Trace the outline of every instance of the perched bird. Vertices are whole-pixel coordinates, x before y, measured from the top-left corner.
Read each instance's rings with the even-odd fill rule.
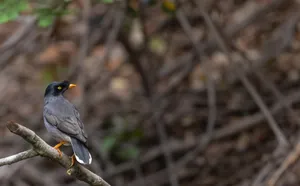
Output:
[[[50,134],[59,143],[53,147],[59,152],[60,156],[63,156],[59,148],[63,145],[71,145],[74,153],[72,157],[72,162],[71,167],[75,163],[74,154],[77,161],[82,164],[91,164],[92,158],[87,147],[87,134],[85,133],[83,123],[81,122],[79,113],[73,104],[68,101],[63,95],[65,91],[76,86],[75,84],[70,84],[67,80],[62,82],[53,82],[47,86],[44,96],[44,108],[43,115],[44,123],[47,129]]]

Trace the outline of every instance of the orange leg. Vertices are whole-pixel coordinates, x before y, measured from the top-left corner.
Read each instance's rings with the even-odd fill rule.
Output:
[[[75,163],[75,155],[74,153],[71,157],[71,162],[70,169]]]
[[[64,144],[68,142],[62,141],[61,142],[54,146],[54,148],[58,151],[59,155],[59,157],[62,157],[62,153],[59,148]]]

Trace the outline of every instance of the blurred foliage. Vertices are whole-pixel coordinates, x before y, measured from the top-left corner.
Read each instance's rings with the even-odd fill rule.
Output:
[[[163,11],[167,13],[173,14],[175,12],[176,8],[176,6],[174,2],[167,0],[163,1],[163,2],[161,6]]]
[[[64,66],[60,65],[52,65],[44,69],[42,73],[42,77],[44,85],[47,85],[53,81],[55,81],[57,79],[61,79],[64,75],[68,73],[68,68]]]
[[[47,27],[51,25],[54,21],[56,17],[62,16],[68,14],[70,11],[67,10],[62,7],[58,7],[56,8],[39,8],[35,10],[36,14],[38,18],[38,22],[39,26],[43,27]]]
[[[152,37],[149,43],[149,46],[151,50],[155,53],[160,55],[164,54],[167,50],[167,44],[165,40],[162,40],[164,39],[158,36],[153,36],[155,37]]]
[[[24,11],[29,11],[29,7],[31,7],[30,5],[36,5],[32,7],[32,12],[32,13],[37,16],[38,21],[38,25],[42,27],[47,27],[51,25],[54,21],[56,17],[62,16],[67,14],[71,12],[66,9],[67,4],[71,2],[70,0],[58,1],[51,1],[51,3],[47,2],[43,1],[35,1],[31,4],[31,1],[25,0],[4,0],[0,2],[0,12],[1,10],[0,19],[0,23],[5,23],[9,21],[12,21],[18,18],[19,15]]]
[[[37,0],[33,1],[27,0],[2,0],[0,3],[0,12],[1,10],[0,19],[0,24],[17,19],[20,14],[24,11],[28,11],[30,6],[32,8],[32,13],[37,16],[38,24],[41,27],[47,27],[53,24],[53,23],[56,18],[70,13],[71,12],[67,9],[67,5],[73,0],[67,0],[59,1],[55,0],[51,1],[45,1]],[[174,2],[167,0],[162,1],[164,2],[154,0],[144,0],[140,3],[151,6],[156,5],[158,1],[161,3],[162,10],[167,13],[174,13],[176,7]],[[139,13],[138,4],[139,1],[132,1],[129,5],[127,10],[133,17],[137,17]],[[110,4],[116,2],[113,0],[99,0],[96,2]],[[32,4],[35,6],[31,6]]]
[[[113,3],[115,1],[113,0],[98,0],[99,2],[106,3]]]
[[[56,69],[52,68],[48,67],[50,68],[45,68],[42,74],[43,82],[46,86],[47,85],[55,79],[55,70]]]
[[[104,127],[106,127],[108,132],[108,133],[104,138],[101,145],[101,150],[104,156],[116,161],[124,161],[137,158],[139,153],[139,150],[135,142],[142,140],[143,134],[142,130],[137,128],[133,130],[129,130],[130,127],[128,127],[129,123],[126,119],[120,116],[111,116],[113,117],[108,117],[104,122]]]
[[[27,0],[2,0],[0,3],[0,12],[1,10],[0,19],[0,23],[4,23],[9,21],[14,20],[19,16],[20,12],[25,10],[29,8]]]

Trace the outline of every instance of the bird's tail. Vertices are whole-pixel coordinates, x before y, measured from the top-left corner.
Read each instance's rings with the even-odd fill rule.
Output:
[[[75,138],[72,138],[71,136],[71,142],[73,151],[75,155],[77,161],[82,164],[91,164],[92,160],[92,158],[86,146],[82,142]]]

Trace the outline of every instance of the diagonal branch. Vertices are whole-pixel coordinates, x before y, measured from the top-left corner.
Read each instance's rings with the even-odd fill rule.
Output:
[[[243,84],[252,98],[266,118],[270,127],[274,133],[279,143],[279,146],[283,145],[284,146],[290,145],[289,144],[287,139],[280,128],[264,102],[261,97],[258,93],[255,88],[252,84],[248,79],[245,74],[235,67],[235,72],[240,80]],[[221,32],[219,32],[209,16],[205,10],[204,10],[199,2],[198,1],[196,5],[197,5],[207,25],[212,32],[212,34],[214,34],[216,42],[219,48],[226,54],[230,61],[234,61],[230,53],[230,50],[225,41],[224,37],[222,37]]]
[[[69,168],[71,162],[70,158],[66,155],[62,153],[62,157],[59,157],[59,153],[55,149],[49,145],[31,130],[21,125],[14,122],[8,122],[7,127],[11,132],[22,137],[25,140],[33,146],[33,149],[29,150],[4,158],[0,159],[0,166],[12,164],[23,160],[37,156],[37,155],[49,158],[54,161],[58,162],[62,166],[68,169],[67,173],[82,181],[94,186],[111,186],[107,182],[97,175],[80,165],[76,163],[73,167]]]

